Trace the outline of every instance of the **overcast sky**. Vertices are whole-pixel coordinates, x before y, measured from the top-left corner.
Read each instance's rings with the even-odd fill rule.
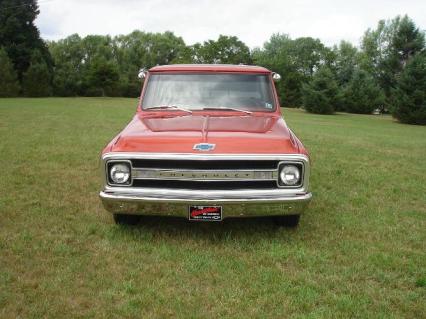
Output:
[[[210,39],[217,39],[219,34],[236,35],[251,48],[261,45],[270,38],[271,34],[279,32],[288,34],[293,38],[304,36],[310,36],[321,39],[326,45],[333,45],[344,39],[358,45],[363,33],[367,28],[376,26],[378,20],[392,18],[399,14],[408,14],[422,30],[426,28],[426,0],[354,0],[349,2],[336,0],[295,0],[291,1],[281,0],[162,0],[39,0],[40,14],[36,22],[43,38],[53,40],[63,38],[74,33],[84,36],[90,34],[127,34],[136,29],[151,32],[163,32],[169,30],[182,37],[188,45]]]

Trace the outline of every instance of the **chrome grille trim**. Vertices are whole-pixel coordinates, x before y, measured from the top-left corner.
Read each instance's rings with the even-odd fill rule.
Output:
[[[216,171],[208,170],[195,170],[171,169],[133,168],[132,173],[133,179],[157,179],[177,180],[200,181],[248,181],[271,180],[276,180],[278,176],[278,170],[214,170]]]

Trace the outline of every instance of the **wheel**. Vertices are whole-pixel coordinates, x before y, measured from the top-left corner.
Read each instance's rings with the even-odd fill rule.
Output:
[[[275,223],[279,226],[281,226],[289,228],[294,228],[298,226],[300,218],[300,215],[286,215],[284,216],[279,216],[275,217]]]
[[[141,218],[141,216],[137,215],[118,214],[113,214],[113,218],[116,224],[125,225],[135,225],[139,223]]]

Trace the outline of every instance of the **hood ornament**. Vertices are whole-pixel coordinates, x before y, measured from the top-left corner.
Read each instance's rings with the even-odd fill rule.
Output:
[[[210,151],[214,150],[215,146],[215,144],[205,143],[198,143],[200,144],[196,144],[193,146],[193,150],[204,151]]]

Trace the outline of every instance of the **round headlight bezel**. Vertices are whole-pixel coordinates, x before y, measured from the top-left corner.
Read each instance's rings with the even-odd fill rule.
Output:
[[[281,187],[286,188],[297,188],[302,186],[303,184],[303,165],[300,163],[281,163],[279,167],[278,181],[278,185]],[[295,175],[296,177],[295,181],[293,182],[286,180],[286,175]]]
[[[107,169],[108,179],[110,185],[119,186],[129,186],[131,183],[132,178],[131,177],[131,167],[130,162],[122,161],[116,161],[112,162],[109,162],[108,165]],[[120,179],[120,175],[121,173],[121,177]]]

